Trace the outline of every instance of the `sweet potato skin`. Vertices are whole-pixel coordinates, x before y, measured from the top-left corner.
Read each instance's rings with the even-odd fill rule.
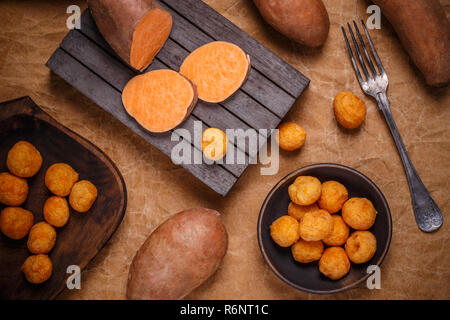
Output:
[[[441,5],[438,0],[373,0],[374,3],[380,7],[382,12],[393,26],[403,46],[408,53],[411,59],[424,76],[427,84],[436,87],[443,86],[449,83],[450,79],[450,24]]]
[[[165,11],[161,5],[155,0],[141,0],[137,1],[121,0],[88,0],[88,6],[99,30],[105,39],[117,54],[121,58],[126,62],[131,65],[130,58],[132,44],[134,31],[140,20],[144,17],[146,13],[155,8]]]
[[[167,299],[171,300],[180,299],[184,297],[210,277],[218,268],[227,251],[228,239],[226,229],[222,223],[218,212],[210,209],[199,208],[183,211],[170,218],[156,229],[143,244],[136,254],[130,268],[127,289],[127,298],[135,300],[156,300]]]
[[[322,0],[252,0],[267,23],[289,38],[303,45],[310,47],[318,47],[324,44],[327,38],[329,31],[330,23],[327,11]]]

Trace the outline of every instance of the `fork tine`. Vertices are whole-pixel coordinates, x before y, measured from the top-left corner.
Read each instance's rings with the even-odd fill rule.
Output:
[[[362,85],[363,80],[360,72],[353,54],[349,41],[347,37],[346,32],[343,26],[341,26],[341,28],[346,44],[351,60],[352,64],[359,82]]]
[[[355,37],[352,29],[350,23],[347,23],[348,28],[357,54],[360,64],[366,77],[366,80],[368,80],[371,78],[369,74],[365,64]]]
[[[363,38],[355,21],[353,21],[354,26],[358,37],[362,48],[365,54],[366,60],[368,61],[370,69],[371,69],[372,73],[372,74],[375,78],[377,75],[377,73],[374,66],[372,62],[372,60],[368,52]]]
[[[371,38],[369,33],[367,29],[363,20],[361,20],[361,22],[370,46],[372,51],[372,53],[376,61],[378,68],[379,69],[381,73],[385,73],[385,71],[377,52]]]

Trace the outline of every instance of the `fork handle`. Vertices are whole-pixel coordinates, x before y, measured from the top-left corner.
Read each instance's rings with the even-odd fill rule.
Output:
[[[415,216],[416,222],[420,229],[425,232],[432,232],[438,229],[442,224],[443,220],[441,211],[431,196],[421,180],[411,161],[394,120],[390,108],[390,103],[385,93],[379,93],[376,98],[378,105],[384,116],[394,140],[401,158],[406,174],[411,194],[413,207]]]

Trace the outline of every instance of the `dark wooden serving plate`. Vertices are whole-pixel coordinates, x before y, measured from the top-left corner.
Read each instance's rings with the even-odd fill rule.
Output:
[[[8,151],[17,141],[26,140],[33,144],[40,152],[43,158],[43,165],[37,175],[29,179],[29,195],[22,207],[32,211],[36,222],[43,221],[42,209],[45,201],[51,194],[44,185],[45,170],[53,163],[62,162],[70,164],[79,174],[81,179],[87,179],[94,183],[98,189],[98,198],[89,212],[82,214],[71,211],[71,216],[67,226],[57,229],[57,240],[54,248],[49,255],[53,263],[53,273],[51,278],[43,284],[35,285],[28,283],[20,269],[24,261],[30,254],[27,249],[26,238],[18,241],[11,240],[0,233],[0,299],[54,299],[66,286],[67,266],[76,265],[83,269],[103,247],[121,223],[125,212],[127,200],[126,186],[120,172],[108,157],[99,149],[85,139],[61,125],[43,111],[30,99],[30,98],[26,97],[0,104],[0,172],[7,172],[6,159]],[[0,210],[5,207],[0,204]]]
[[[153,62],[145,72],[152,70],[166,68],[178,70],[185,57],[191,52],[203,44],[217,40],[227,41],[237,44],[250,56],[252,66],[248,79],[241,89],[223,103],[213,104],[200,101],[189,118],[180,127],[188,130],[193,137],[194,121],[201,120],[204,129],[214,127],[224,130],[229,129],[275,129],[308,85],[309,79],[200,0],[161,0],[160,2],[173,16],[173,27],[170,37]],[[88,9],[81,16],[81,30],[71,30],[46,64],[50,69],[132,130],[165,154],[170,157],[172,149],[177,142],[171,141],[172,132],[161,134],[152,134],[141,127],[124,109],[121,98],[122,91],[127,82],[139,72],[131,68],[119,58],[101,36]],[[249,152],[248,141],[244,147],[236,148],[235,155],[241,153],[246,162],[242,164],[182,164],[183,167],[219,194],[226,195],[246,169],[250,160],[256,156],[256,152]],[[201,146],[192,139],[185,142],[195,147],[193,153],[201,153]],[[266,143],[268,135],[259,135],[259,147]],[[229,141],[229,148],[237,145],[234,139]]]
[[[285,177],[270,191],[263,204],[259,216],[257,230],[259,247],[266,262],[275,275],[292,287],[309,293],[320,294],[328,294],[337,293],[354,287],[364,282],[369,276],[366,269],[370,265],[380,266],[386,255],[389,248],[392,235],[392,220],[388,203],[379,188],[367,177],[354,169],[338,164],[315,164],[297,170]],[[317,261],[305,264],[296,262],[291,255],[291,249],[279,247],[271,238],[269,227],[277,218],[287,214],[290,201],[288,193],[288,188],[299,175],[316,176],[321,182],[332,180],[342,183],[347,189],[350,197],[364,197],[371,200],[377,212],[377,217],[373,226],[369,229],[375,236],[377,240],[377,251],[371,260],[366,263],[360,264],[351,263],[351,269],[347,275],[336,281],[331,280],[320,273]],[[351,233],[355,230],[350,229]]]

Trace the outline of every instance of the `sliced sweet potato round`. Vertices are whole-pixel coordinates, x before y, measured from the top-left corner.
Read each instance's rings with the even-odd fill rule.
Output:
[[[240,88],[247,78],[250,68],[250,58],[240,47],[228,42],[217,41],[209,43],[198,48],[194,51],[185,59],[180,68],[180,72],[194,83],[197,87],[199,98],[204,101],[216,103],[224,101]]]
[[[123,105],[128,113],[135,118],[138,123],[148,130],[155,133],[168,131],[176,127],[184,121],[191,113],[197,101],[197,94],[195,86],[186,78],[177,72],[170,70],[156,70],[135,77],[128,82],[122,94]]]

